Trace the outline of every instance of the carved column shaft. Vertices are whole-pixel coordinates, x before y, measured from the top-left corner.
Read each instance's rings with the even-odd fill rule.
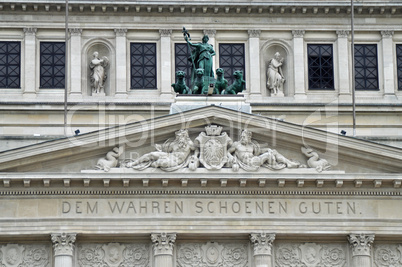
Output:
[[[71,75],[68,83],[71,87],[70,94],[77,94],[82,95],[81,84],[82,79],[81,64],[81,39],[82,29],[68,29],[71,35],[70,44],[70,64],[68,64],[71,69],[67,72]]]
[[[255,267],[273,267],[272,262],[272,246],[273,242],[275,239],[275,234],[260,233],[258,234],[251,234],[250,236],[250,240],[253,246],[254,266]]]
[[[260,41],[260,30],[250,30],[248,31],[249,37],[249,56],[250,64],[249,62],[250,70],[250,77],[249,82],[250,90],[250,94],[260,94],[261,96],[261,85],[260,62],[260,49],[259,45]]]
[[[25,64],[24,90],[24,94],[36,94],[36,64],[35,60],[36,50],[36,36],[37,28],[24,28],[25,38],[24,42],[25,56],[24,60]]]
[[[73,259],[74,245],[76,238],[76,234],[70,234],[62,233],[60,234],[52,234],[51,237],[53,244],[54,248],[55,266],[56,267],[73,267]]]
[[[382,37],[383,68],[384,82],[384,94],[387,95],[395,95],[394,70],[393,39],[392,39],[394,32],[392,31],[381,31]]]
[[[342,95],[350,95],[351,91],[350,90],[351,82],[350,84],[349,63],[349,55],[348,51],[350,51],[348,43],[348,39],[349,31],[337,31],[338,37],[337,43],[338,45],[339,65],[338,69],[339,77],[339,94]]]
[[[161,52],[160,56],[161,60],[161,94],[167,94],[172,95],[172,90],[171,86],[172,82],[172,76],[171,69],[172,71],[171,52],[171,36],[172,30],[164,29],[163,29],[159,31],[161,36]]]
[[[304,48],[304,35],[305,31],[299,30],[294,30],[296,31],[292,31],[293,37],[294,60],[294,75],[295,79],[294,83],[295,93],[295,97],[297,97],[306,98],[305,81]]]
[[[126,94],[127,92],[127,68],[126,70],[127,62],[126,58],[127,46],[127,40],[126,35],[127,29],[115,29],[116,39],[116,88],[115,90],[116,94]]]
[[[154,260],[155,264],[154,267],[173,267],[173,251],[174,245],[176,238],[176,234],[172,234],[163,233],[159,234],[151,234],[151,239],[153,244],[154,252]]]
[[[352,252],[352,260],[353,266],[351,267],[360,267],[364,266],[367,267],[371,267],[371,248],[374,241],[374,235],[354,234],[352,234],[347,237],[351,246]]]

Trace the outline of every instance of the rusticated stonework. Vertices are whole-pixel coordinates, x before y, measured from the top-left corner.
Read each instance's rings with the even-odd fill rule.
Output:
[[[346,267],[346,246],[339,244],[319,244],[315,243],[293,244],[286,244],[280,244],[276,247],[275,260],[277,267],[291,267],[295,266],[300,267]]]
[[[1,246],[0,251],[0,267],[50,267],[50,258],[51,260],[50,251],[50,246],[46,245],[30,245],[12,244],[9,244]]]
[[[183,267],[193,266],[202,267],[224,267],[228,266],[233,267],[245,267],[249,266],[248,253],[248,243],[225,243],[209,242],[207,243],[191,243],[178,245],[177,252],[177,262],[178,266]]]
[[[77,260],[79,267],[124,267],[131,266],[142,267],[146,267],[150,266],[149,256],[150,252],[148,244],[129,244],[110,243],[106,244],[82,244],[78,245]]]
[[[402,244],[382,244],[378,245],[375,245],[374,250],[374,262],[376,267],[393,267],[402,266]]]

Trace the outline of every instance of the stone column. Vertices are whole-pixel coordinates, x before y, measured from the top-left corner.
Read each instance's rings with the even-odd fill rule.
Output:
[[[254,266],[255,267],[273,267],[272,262],[272,244],[275,239],[275,234],[259,233],[257,234],[251,234],[250,237],[251,242],[253,246]]]
[[[157,234],[151,234],[151,239],[153,244],[154,252],[154,267],[173,267],[173,252],[174,244],[176,240],[176,234],[159,233]]]
[[[210,29],[203,31],[204,35],[208,35],[209,39],[209,42],[207,42],[213,46],[215,52],[217,51],[216,44],[216,37],[215,39],[216,34],[216,30]],[[216,69],[219,64],[218,62],[218,58],[219,57],[215,56],[213,58],[213,63],[212,70],[214,71],[214,75]]]
[[[381,31],[382,39],[383,68],[384,86],[384,94],[386,97],[389,96],[395,96],[395,81],[394,76],[395,78],[394,63],[394,55],[393,51],[394,51],[393,39],[394,31]]]
[[[36,36],[37,28],[24,28],[25,37],[24,46],[24,60],[25,64],[24,79],[24,95],[29,96],[35,96],[36,92],[36,54]]]
[[[358,234],[349,234],[348,239],[352,249],[352,267],[371,267],[371,247],[374,241],[374,235]]]
[[[295,98],[302,98],[302,99],[306,98],[305,79],[305,71],[304,48],[304,39],[305,30],[292,30],[293,38],[294,60],[294,78]]]
[[[250,88],[249,93],[252,94],[257,94],[261,97],[261,80],[260,82],[261,77],[260,72],[261,72],[260,65],[260,35],[261,31],[259,30],[250,30],[248,31],[249,39],[249,64],[250,68],[249,83]]]
[[[70,71],[68,72],[70,75],[68,84],[70,85],[70,94],[82,95],[81,82],[82,82],[81,55],[81,39],[82,29],[73,28],[69,30],[71,36],[70,43],[70,64],[68,64],[70,67]]]
[[[70,234],[62,233],[60,234],[52,234],[51,237],[53,244],[54,248],[55,266],[56,267],[73,267],[73,259],[74,245],[76,238],[76,234]]]
[[[349,69],[349,50],[348,39],[349,31],[341,30],[336,32],[338,36],[337,42],[338,46],[338,56],[339,62],[338,66],[339,82],[339,93],[340,97],[345,96],[350,100],[350,96],[351,92],[350,89],[351,85]]]
[[[160,56],[161,60],[161,93],[162,97],[164,95],[169,97],[170,99],[172,96],[172,90],[171,86],[172,82],[172,76],[171,78],[172,73],[171,50],[171,38],[172,30],[168,29],[163,29],[159,30],[161,38],[161,52]]]
[[[115,93],[116,95],[123,94],[127,94],[127,66],[128,68],[127,61],[127,39],[126,37],[127,29],[114,29],[116,36],[116,84]]]

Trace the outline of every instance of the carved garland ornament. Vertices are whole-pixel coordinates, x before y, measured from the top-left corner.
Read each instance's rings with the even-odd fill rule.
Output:
[[[0,266],[3,267],[50,267],[49,255],[50,247],[43,245],[26,245],[9,244],[1,246],[0,253]]]
[[[190,266],[199,267],[244,267],[248,266],[248,251],[246,243],[242,244],[228,244],[213,242],[203,243],[196,243],[182,244],[178,246],[177,253],[177,262],[179,267],[186,267]]]
[[[377,267],[397,267],[402,266],[402,244],[396,245],[387,245],[383,244],[385,245],[377,245],[375,248],[374,257],[374,261]]]
[[[345,267],[346,261],[346,252],[344,247],[340,245],[330,244],[305,243],[300,245],[294,244],[280,244],[276,250],[276,254],[275,261],[278,267]]]
[[[143,267],[149,267],[149,252],[147,244],[128,244],[110,243],[105,245],[97,244],[83,244],[78,247],[78,262],[80,267],[126,267],[130,266]]]

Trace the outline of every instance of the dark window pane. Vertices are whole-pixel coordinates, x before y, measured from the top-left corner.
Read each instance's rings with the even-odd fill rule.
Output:
[[[398,44],[396,47],[397,63],[397,68],[398,86],[398,90],[402,90],[402,44]]]
[[[244,50],[245,52],[244,44],[219,44],[219,67],[223,69],[225,73],[225,77],[228,81],[229,84],[232,84],[234,81],[233,73],[238,70],[243,72],[243,78],[245,81],[245,55]]]
[[[20,49],[21,45],[20,42],[0,42],[0,88],[20,88],[20,64],[21,58]]]
[[[157,85],[157,81],[156,54],[156,43],[131,43],[130,47],[131,59],[131,89],[156,89]]]
[[[378,72],[377,49],[377,45],[373,44],[359,44],[355,46],[355,90],[379,90],[378,77]]]
[[[40,49],[41,52],[40,57],[40,88],[65,88],[65,42],[40,42]]]
[[[334,90],[333,53],[332,44],[309,44],[307,48],[308,54],[308,72],[309,90]]]
[[[191,87],[191,79],[192,63],[189,59],[192,50],[187,43],[176,43],[175,46],[175,72],[180,71],[184,71],[186,74],[186,80],[187,86]]]

